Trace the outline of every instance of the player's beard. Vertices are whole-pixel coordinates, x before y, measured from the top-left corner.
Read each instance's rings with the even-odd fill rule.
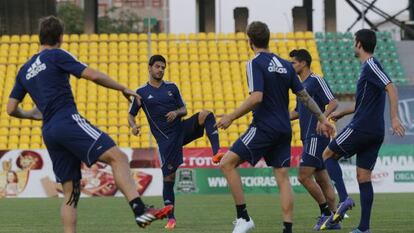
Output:
[[[163,77],[163,75],[154,75],[153,78],[157,81],[162,81]]]

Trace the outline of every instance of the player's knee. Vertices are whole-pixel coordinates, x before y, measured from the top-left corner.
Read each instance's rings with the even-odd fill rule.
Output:
[[[209,114],[214,114],[210,111],[206,110],[203,110],[199,112],[198,117],[198,118],[200,125],[204,124],[205,121]]]
[[[357,170],[357,179],[358,183],[363,183],[372,181],[371,180],[371,173],[373,173],[369,170],[361,168],[358,167]]]
[[[176,177],[175,173],[171,173],[173,174],[170,174],[166,176],[164,176],[163,180],[169,182],[174,182],[175,181],[175,177]]]
[[[104,161],[111,165],[111,166],[115,164],[116,163],[128,163],[128,160],[127,155],[118,148],[114,148],[104,153],[108,153],[104,156]]]
[[[322,156],[324,161],[325,161],[330,158],[334,156],[334,152],[332,150],[327,147],[323,152]]]

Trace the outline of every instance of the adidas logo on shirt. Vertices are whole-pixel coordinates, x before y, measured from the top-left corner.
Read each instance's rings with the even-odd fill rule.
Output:
[[[151,99],[154,98],[151,94],[150,94],[147,99]]]
[[[46,65],[40,61],[40,56],[38,56],[34,63],[31,66],[27,71],[26,77],[27,81],[36,76],[42,71],[46,69]]]
[[[276,72],[281,74],[285,74],[287,73],[287,69],[283,67],[283,66],[279,60],[275,57],[274,56],[269,64],[268,71],[271,72]]]

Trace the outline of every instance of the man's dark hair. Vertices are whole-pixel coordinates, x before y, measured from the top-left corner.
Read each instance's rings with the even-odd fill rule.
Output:
[[[292,50],[289,54],[290,57],[293,58],[294,58],[300,62],[301,62],[305,61],[306,65],[311,68],[312,58],[310,54],[307,50],[303,49],[299,49],[297,50]]]
[[[361,29],[355,33],[355,39],[356,43],[360,42],[361,45],[364,50],[365,51],[369,53],[374,53],[374,52],[376,45],[376,34],[373,30],[367,29]]]
[[[58,18],[54,16],[49,16],[40,19],[39,34],[40,44],[43,45],[48,45],[53,46],[59,43],[60,42],[60,38],[63,34],[64,30],[64,25],[62,21]]]
[[[158,61],[162,62],[166,64],[166,59],[161,55],[157,54],[152,56],[151,57],[149,60],[149,65],[151,66],[156,62]]]
[[[259,21],[254,21],[247,26],[246,32],[251,42],[255,47],[260,48],[268,48],[269,43],[270,33],[268,26],[264,23]]]

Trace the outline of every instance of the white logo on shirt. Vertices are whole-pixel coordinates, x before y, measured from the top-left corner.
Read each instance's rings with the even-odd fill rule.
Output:
[[[38,56],[34,63],[32,63],[31,67],[27,70],[26,79],[29,80],[34,77],[36,76],[42,71],[46,69],[46,65],[40,61],[40,56]]]
[[[173,95],[171,91],[168,91],[168,95],[171,96]]]
[[[150,94],[147,99],[151,99],[154,98],[151,94]]]
[[[269,64],[268,71],[271,72],[276,72],[278,73],[285,74],[287,73],[287,69],[283,67],[283,66],[279,60],[275,57],[274,56]]]

